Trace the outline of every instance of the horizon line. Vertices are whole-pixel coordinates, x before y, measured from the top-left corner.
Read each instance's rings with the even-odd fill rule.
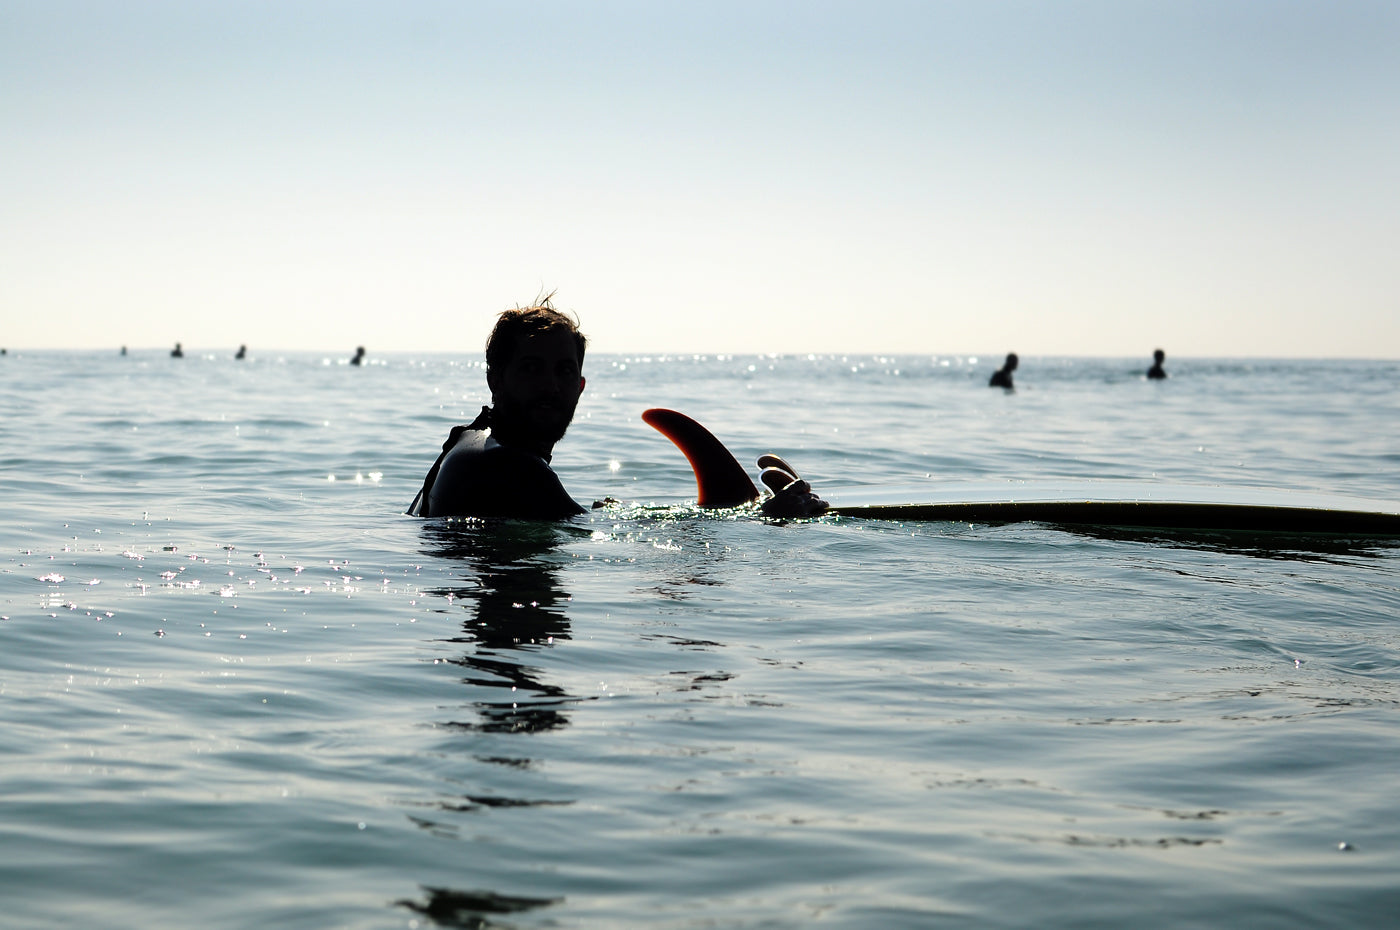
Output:
[[[855,356],[880,358],[919,357],[944,358],[1003,358],[1010,350],[1022,358],[1103,359],[1151,359],[1152,350],[1129,353],[1041,353],[1000,349],[986,352],[961,350],[923,351],[842,350],[838,351],[680,350],[609,350],[590,347],[586,357],[671,358],[749,357],[760,358],[831,358]],[[1207,353],[1169,353],[1166,358],[1180,360],[1264,360],[1397,362],[1400,356]],[[129,356],[138,354],[168,357],[172,346],[119,346],[115,348],[80,348],[56,346],[0,347],[5,356],[16,357],[25,352],[120,355],[123,348]],[[348,359],[355,354],[355,347],[333,350],[321,348],[290,348],[273,346],[265,349],[247,348],[250,359],[271,354],[308,355]],[[366,359],[414,356],[462,356],[484,359],[484,350],[422,349],[395,349],[366,353]],[[227,356],[232,361],[239,345],[208,347],[185,347],[181,346],[187,358]]]

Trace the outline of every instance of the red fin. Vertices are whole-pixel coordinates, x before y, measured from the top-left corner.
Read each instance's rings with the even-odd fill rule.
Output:
[[[672,441],[686,456],[696,476],[698,491],[698,503],[701,507],[714,508],[730,507],[757,500],[760,495],[748,474],[721,441],[702,425],[684,414],[665,408],[653,408],[642,412],[642,419]]]

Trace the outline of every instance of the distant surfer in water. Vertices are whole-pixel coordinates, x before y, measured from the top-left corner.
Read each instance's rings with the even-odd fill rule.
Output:
[[[1018,356],[1014,353],[1009,353],[1006,357],[1003,367],[992,374],[989,383],[989,387],[999,387],[1009,390],[1014,390],[1012,374],[1018,366]]]
[[[492,403],[469,424],[454,427],[408,512],[423,517],[464,516],[493,518],[560,519],[586,512],[566,491],[550,464],[553,447],[565,435],[587,381],[581,373],[587,342],[575,319],[553,308],[548,295],[532,307],[509,309],[500,314],[486,344],[486,375]],[[776,516],[811,516],[827,508],[796,475],[764,503],[764,512]]]
[[[1165,358],[1165,354],[1163,350],[1159,348],[1154,351],[1153,358],[1153,363],[1146,373],[1147,379],[1164,379],[1168,377],[1163,367],[1163,363]]]
[[[241,345],[235,356],[235,359],[242,360],[246,358],[246,344]]]
[[[355,356],[350,360],[350,364],[358,366],[362,365],[366,354],[366,349],[362,346],[357,347]]]
[[[184,356],[181,343],[177,342],[171,352],[170,355],[175,358],[183,358]]]

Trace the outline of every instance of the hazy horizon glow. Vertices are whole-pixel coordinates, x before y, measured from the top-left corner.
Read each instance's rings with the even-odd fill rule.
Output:
[[[495,312],[557,289],[556,305],[577,313],[597,352],[895,352],[1060,355],[1278,356],[1400,358],[1400,9],[1386,3],[724,3],[691,9],[644,3],[6,3],[0,10],[1,345],[11,348],[161,346],[277,348],[478,351]]]

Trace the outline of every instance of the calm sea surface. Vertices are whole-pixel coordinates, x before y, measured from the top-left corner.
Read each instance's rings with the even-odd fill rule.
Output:
[[[622,501],[566,523],[470,525],[403,516],[449,425],[471,418],[485,399],[479,359],[400,355],[359,368],[321,357],[11,352],[0,363],[0,924],[7,928],[294,927],[650,928],[905,927],[1381,927],[1400,911],[1400,548],[1385,541],[1073,532],[1043,526],[881,522],[838,517],[781,524],[746,514],[697,512],[685,459],[638,417],[647,406],[676,406],[708,424],[746,462],[776,450],[825,491],[853,485],[1103,479],[1292,489],[1400,501],[1400,363],[1169,359],[1170,381],[1145,381],[1146,359],[1023,359],[1013,395],[983,386],[999,357],[589,357],[587,394],[554,463],[576,499]]]

